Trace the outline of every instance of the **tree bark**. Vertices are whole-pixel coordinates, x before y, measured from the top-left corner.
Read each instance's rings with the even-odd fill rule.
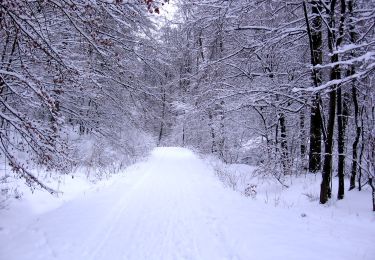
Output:
[[[225,128],[224,119],[225,121],[224,106],[225,102],[221,100],[220,104],[217,104],[217,112],[219,119],[219,132],[218,130],[219,135],[218,142],[217,146],[219,154],[219,157],[225,161],[224,155],[225,139]]]
[[[360,113],[361,121],[361,146],[359,159],[359,163],[358,180],[358,190],[361,191],[362,187],[362,183],[361,185],[362,179],[362,165],[364,150],[365,146],[364,137],[365,133],[364,126],[364,121],[363,117],[364,111],[365,110],[363,106]]]
[[[345,189],[344,184],[345,157],[345,127],[346,127],[343,113],[342,90],[340,86],[338,86],[337,91],[337,114],[338,134],[337,139],[338,137],[338,176],[339,182],[338,189],[338,193],[337,197],[339,200],[344,198]],[[336,48],[341,45],[343,39],[344,31],[344,27],[346,8],[346,4],[345,0],[341,0],[340,9],[341,15],[340,20],[339,31],[339,35],[336,44]],[[338,74],[336,78],[340,78],[339,73],[340,75],[340,70],[338,67],[336,73]],[[338,56],[336,60],[338,61]]]
[[[325,204],[331,196],[331,190],[332,168],[332,164],[333,142],[334,124],[335,120],[336,100],[336,90],[331,90],[329,97],[329,117],[327,127],[327,137],[325,143],[325,151],[323,168],[322,175],[322,179],[320,195],[320,203]]]
[[[338,193],[337,197],[339,200],[344,198],[344,174],[345,156],[344,151],[345,153],[345,129],[343,121],[342,106],[342,93],[341,88],[337,88],[337,113],[338,135],[337,134],[338,141],[338,169],[337,167],[339,183],[338,189]]]
[[[216,144],[215,139],[215,131],[214,127],[213,116],[211,111],[208,112],[208,113],[210,129],[211,131],[211,153],[214,154],[217,152]]]
[[[279,115],[280,131],[280,139],[281,137],[280,143],[281,147],[282,163],[283,167],[284,175],[288,174],[290,170],[289,169],[289,164],[288,162],[289,158],[287,141],[286,124],[285,119],[285,115],[284,113],[280,113]]]
[[[356,185],[356,179],[358,168],[358,146],[362,130],[360,126],[359,119],[359,109],[357,89],[354,82],[353,82],[352,88],[351,93],[352,91],[352,98],[354,107],[354,111],[355,131],[356,135],[354,141],[352,145],[352,161],[350,181],[350,185],[349,190],[355,189]],[[354,44],[357,40],[357,35],[353,24],[353,19],[354,15],[353,12],[354,4],[352,0],[348,0],[348,10],[350,23],[349,24],[349,30],[350,42]],[[351,65],[347,73],[349,77],[350,75],[355,75],[355,69],[354,65]],[[350,55],[354,56],[354,52]]]
[[[164,87],[162,90],[162,110],[160,126],[158,142],[158,145],[162,144],[161,143],[164,132],[165,117],[166,101],[166,95]]]
[[[324,161],[322,175],[322,180],[320,194],[320,203],[325,204],[331,197],[332,166],[333,150],[333,143],[334,129],[336,110],[336,89],[340,86],[334,85],[331,89],[329,95],[329,115],[327,127],[327,136],[325,142],[325,148]],[[328,40],[328,44],[329,50],[331,54],[331,63],[336,63],[338,60],[338,54],[334,54],[335,42],[335,34],[333,30],[335,23],[334,16],[334,12],[336,1],[332,0],[330,5],[330,9],[327,12],[329,17]],[[338,64],[331,69],[330,76],[330,80],[335,80],[340,78],[340,69]]]
[[[300,137],[299,135],[300,141],[300,153],[301,165],[303,170],[307,170],[306,163],[305,164],[306,146],[305,140],[306,138],[305,119],[305,111],[303,108],[302,111],[300,113]]]
[[[310,119],[310,135],[309,158],[309,172],[315,173],[321,170],[321,150],[322,149],[321,145],[322,137],[321,139],[322,134],[321,127],[321,113],[319,103],[320,96],[317,93],[314,99],[311,110]]]
[[[371,178],[369,178],[369,184],[372,190],[372,201],[373,211],[375,211],[375,187],[373,183],[373,179]]]
[[[318,172],[321,168],[321,139],[322,135],[321,122],[321,114],[319,102],[320,100],[320,95],[316,94],[312,101],[312,104],[310,116],[310,135],[309,158],[309,171],[314,173]],[[322,20],[320,14],[322,10],[321,4],[317,1],[312,1],[312,12],[313,16],[311,29],[308,20],[306,5],[303,1],[306,22],[310,45],[311,57],[311,62],[313,66],[315,66],[322,63],[322,30],[321,32]],[[312,77],[315,87],[317,87],[321,84],[322,80],[322,75],[320,69],[313,68]]]
[[[355,189],[356,185],[356,178],[358,166],[358,146],[362,130],[361,129],[359,122],[359,108],[357,96],[357,90],[355,86],[353,86],[352,89],[352,96],[354,107],[354,117],[356,130],[356,134],[355,139],[352,146],[352,165],[351,169],[350,186],[349,190]]]

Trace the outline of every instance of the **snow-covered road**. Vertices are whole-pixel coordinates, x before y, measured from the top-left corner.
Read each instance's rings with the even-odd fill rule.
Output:
[[[323,220],[316,217],[302,217],[294,211],[269,207],[259,207],[260,204],[227,189],[215,177],[212,169],[189,150],[181,148],[157,148],[146,162],[136,164],[126,176],[114,178],[116,181],[96,192],[92,192],[66,203],[57,209],[38,215],[33,219],[24,222],[16,232],[0,231],[0,260],[44,259],[79,260],[110,259],[246,259],[315,259],[375,259],[373,241],[365,234],[361,239],[361,232],[366,232],[361,225],[351,224],[333,219]]]

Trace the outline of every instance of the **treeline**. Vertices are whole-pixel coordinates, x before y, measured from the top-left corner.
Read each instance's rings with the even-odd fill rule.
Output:
[[[53,192],[36,177],[31,170],[35,165],[41,165],[58,172],[68,172],[83,163],[91,167],[105,167],[111,160],[128,158],[144,152],[147,142],[152,141],[142,124],[147,121],[147,114],[143,112],[143,98],[154,95],[148,90],[153,89],[144,83],[144,70],[151,58],[144,55],[146,49],[155,47],[152,36],[155,25],[150,19],[150,13],[160,4],[153,1],[135,1],[35,0],[0,0],[0,146],[1,160],[8,164],[32,187],[38,185]]]
[[[314,173],[321,172],[323,176],[320,194],[320,202],[325,204],[332,195],[331,186],[333,174],[339,178],[338,199],[344,199],[346,177],[350,178],[350,189],[361,189],[364,185],[371,184],[375,174],[375,98],[374,93],[375,47],[374,34],[375,2],[366,0],[316,1],[191,1],[174,1],[179,8],[177,23],[164,27],[163,38],[165,53],[169,53],[170,73],[165,74],[165,83],[160,86],[168,93],[161,113],[163,120],[160,129],[160,142],[190,146],[216,154],[226,162],[241,162],[258,163],[263,174],[272,174],[283,184],[285,176],[309,172]]]

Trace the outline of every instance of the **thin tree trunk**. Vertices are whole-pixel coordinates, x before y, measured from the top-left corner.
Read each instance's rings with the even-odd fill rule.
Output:
[[[356,179],[358,168],[358,146],[362,130],[359,123],[359,109],[358,100],[357,89],[353,81],[352,90],[352,97],[354,108],[355,134],[356,133],[355,139],[352,145],[352,163],[350,181],[350,185],[349,190],[355,189],[356,185]],[[353,15],[354,1],[352,0],[348,0],[349,23],[349,30],[350,42],[354,44],[357,40],[357,35],[353,23],[353,19],[354,13]],[[355,74],[355,69],[354,65],[351,65],[348,71],[348,76]],[[354,54],[352,51],[351,55],[354,56]]]
[[[300,137],[299,135],[300,141],[300,153],[301,165],[303,170],[307,170],[305,162],[306,149],[306,145],[305,141],[306,137],[305,120],[305,111],[303,108],[302,111],[300,113]]]
[[[165,114],[166,99],[166,95],[165,90],[163,87],[162,100],[162,112],[160,126],[158,142],[158,145],[162,144],[161,143],[164,132],[164,128]]]
[[[225,118],[224,111],[224,106],[225,102],[223,101],[221,101],[219,105],[217,107],[217,112],[219,119],[219,132],[218,149],[219,154],[220,158],[224,160],[224,155],[225,137],[225,126],[224,122]]]
[[[280,135],[281,139],[280,142],[281,148],[282,162],[284,174],[288,174],[289,173],[289,169],[288,156],[289,158],[287,141],[286,125],[284,112],[279,114],[280,131]]]
[[[355,139],[352,146],[352,164],[350,182],[350,186],[349,190],[351,190],[355,188],[356,184],[356,178],[358,166],[358,145],[360,138],[362,130],[359,124],[359,108],[357,96],[357,90],[355,86],[353,86],[352,89],[352,96],[354,107],[354,117],[356,130],[356,134]]]
[[[332,166],[333,150],[333,145],[334,127],[336,111],[336,89],[341,86],[334,85],[331,89],[329,96],[329,115],[327,129],[327,136],[325,142],[325,148],[324,161],[322,175],[322,180],[320,194],[320,203],[325,204],[331,197]],[[331,56],[331,63],[336,63],[338,60],[338,54],[333,54],[335,42],[335,34],[333,30],[335,25],[334,14],[334,9],[336,4],[336,0],[331,0],[330,10],[327,11],[329,15],[328,41],[328,45]],[[336,80],[340,78],[340,69],[338,64],[331,69],[330,80]]]
[[[339,183],[338,188],[338,193],[337,197],[339,200],[344,198],[344,174],[345,156],[344,151],[345,153],[345,130],[343,121],[342,102],[342,93],[341,88],[337,88],[337,113],[338,135],[337,134],[338,141],[338,169],[337,167]]]
[[[211,111],[209,111],[208,114],[210,123],[208,124],[210,124],[211,132],[211,153],[213,154],[217,152],[215,138],[215,132],[213,124],[213,116]]]
[[[310,124],[310,135],[309,158],[309,172],[313,172],[314,173],[318,172],[321,168],[321,148],[322,150],[321,143],[322,139],[321,138],[322,133],[321,130],[321,113],[319,103],[318,99],[319,100],[320,98],[318,94],[315,96],[315,100],[313,100],[313,104],[311,109]]]
[[[373,178],[369,178],[369,184],[372,190],[372,201],[373,211],[375,211],[375,187],[373,183]]]
[[[185,124],[183,124],[182,135],[182,146],[185,147]]]
[[[337,87],[337,113],[338,133],[338,137],[337,135],[338,141],[338,176],[339,182],[338,189],[338,193],[337,197],[339,200],[344,198],[345,189],[344,185],[344,181],[345,159],[345,122],[343,112],[342,91],[341,87]],[[339,31],[339,35],[336,44],[336,48],[340,46],[342,42],[344,33],[344,26],[346,9],[346,5],[345,0],[341,0],[340,9],[341,15],[340,20]],[[340,78],[339,74],[341,69],[337,68],[337,78]],[[338,57],[337,60],[338,62]]]
[[[362,183],[361,185],[362,179],[362,165],[364,150],[365,145],[364,138],[364,121],[363,117],[364,111],[364,107],[362,107],[360,115],[361,117],[361,147],[359,159],[359,164],[358,181],[358,190],[361,191],[362,187]]]

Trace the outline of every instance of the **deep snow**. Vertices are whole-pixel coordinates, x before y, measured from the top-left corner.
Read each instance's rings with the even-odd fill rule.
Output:
[[[146,161],[133,165],[121,174],[102,184],[87,189],[85,182],[80,184],[85,186],[84,192],[78,193],[68,199],[51,199],[49,203],[40,203],[46,200],[42,197],[12,203],[7,210],[0,210],[0,260],[47,259],[87,260],[96,259],[269,259],[313,259],[347,260],[356,259],[375,259],[375,218],[369,209],[365,213],[362,205],[370,204],[357,192],[353,197],[342,203],[337,202],[327,206],[318,205],[316,201],[309,202],[305,195],[311,191],[309,185],[297,183],[286,192],[263,190],[268,185],[257,185],[258,195],[253,199],[244,196],[225,187],[215,174],[212,166],[189,150],[181,148],[156,148]],[[288,200],[291,204],[284,205]],[[300,192],[305,189],[306,194]]]

